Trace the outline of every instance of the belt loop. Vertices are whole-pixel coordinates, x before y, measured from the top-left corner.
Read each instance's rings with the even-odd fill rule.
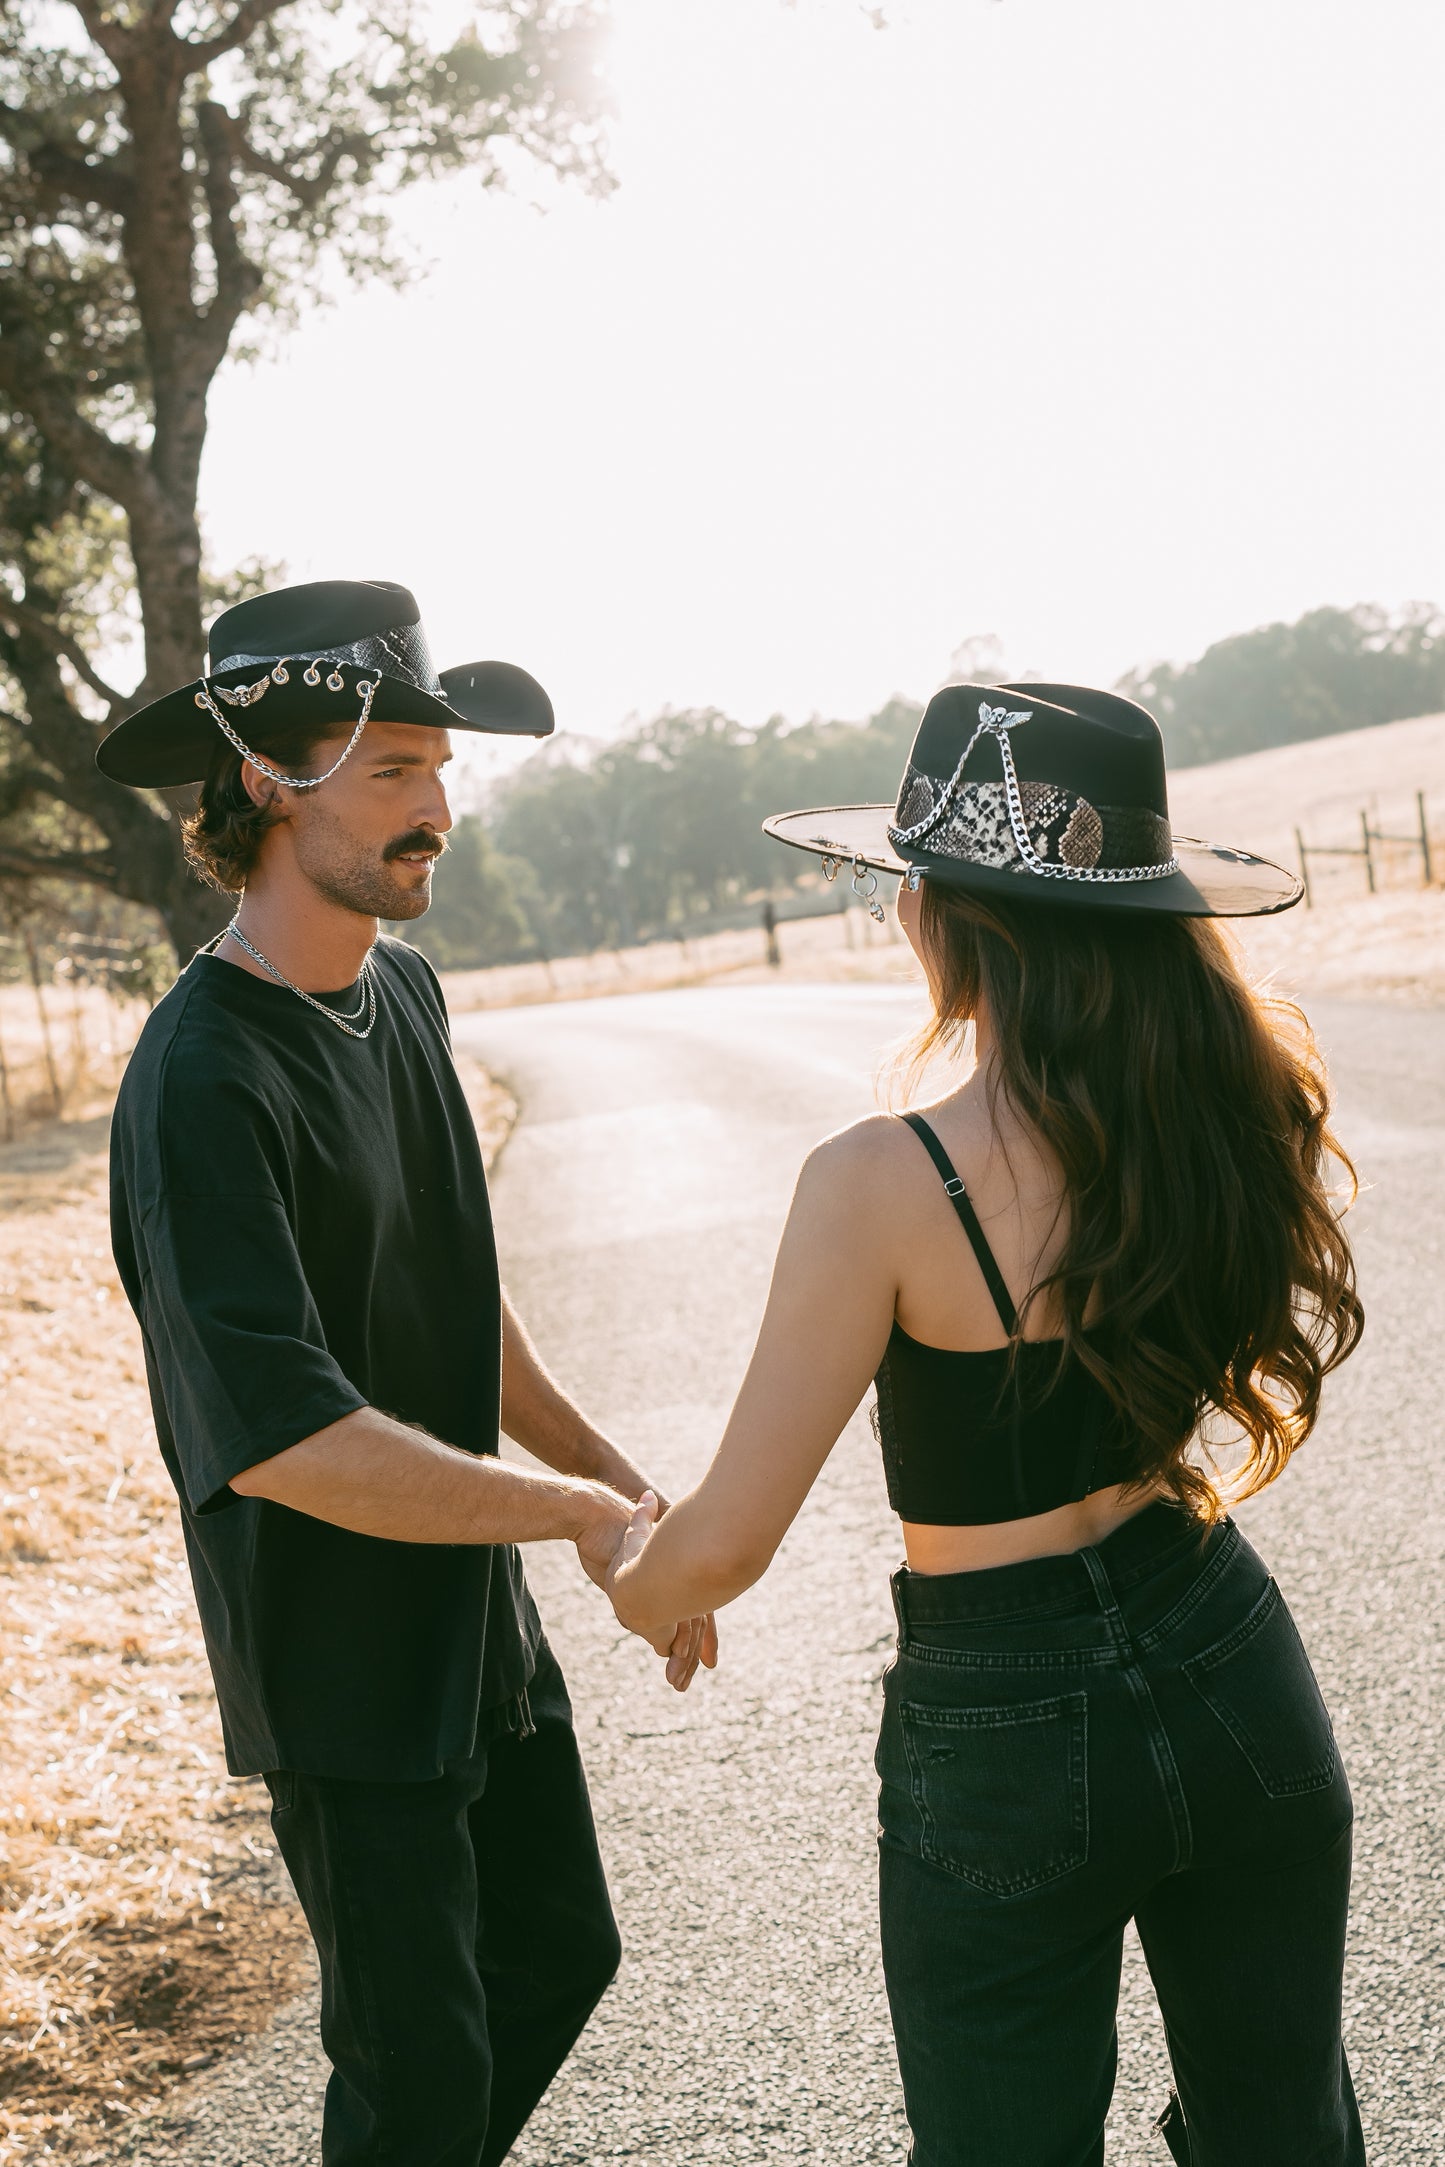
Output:
[[[1104,1564],[1093,1547],[1080,1548],[1077,1553],[1089,1576],[1095,1597],[1104,1616],[1117,1652],[1126,1663],[1132,1656],[1130,1637]]]
[[[903,1585],[907,1567],[901,1565],[890,1577],[890,1589],[897,1627],[898,1640],[900,1645],[904,1644],[907,1638],[907,1621],[903,1591]]]

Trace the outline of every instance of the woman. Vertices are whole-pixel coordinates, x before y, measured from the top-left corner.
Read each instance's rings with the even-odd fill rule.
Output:
[[[897,804],[778,816],[769,832],[852,868],[860,892],[881,868],[904,874],[898,915],[925,969],[934,1008],[921,1053],[973,1034],[974,1071],[922,1115],[872,1117],[825,1141],[802,1169],[756,1350],[717,1456],[701,1482],[657,1524],[645,1499],[609,1578],[619,1618],[665,1649],[680,1618],[723,1605],[760,1577],[872,1376],[891,1502],[902,1519],[907,1562],[892,1581],[899,1626],[880,1736],[881,1939],[916,2167],[1085,2167],[1103,2161],[1123,1929],[1136,1919],[1165,2021],[1176,2086],[1160,2125],[1175,2159],[1206,2167],[1357,2167],[1365,2153],[1339,2029],[1352,1807],[1327,1715],[1293,1622],[1265,1567],[1223,1508],[1271,1482],[1317,1420],[1322,1380],[1357,1344],[1362,1322],[1350,1254],[1330,1202],[1326,1082],[1303,1018],[1249,989],[1211,918],[1281,910],[1299,898],[1291,877],[1247,854],[1171,837],[1158,726],[1132,702],[1067,686],[946,689],[924,715]]]

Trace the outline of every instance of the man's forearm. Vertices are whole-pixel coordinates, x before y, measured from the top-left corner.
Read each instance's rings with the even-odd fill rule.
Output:
[[[504,1296],[501,1424],[506,1435],[548,1466],[569,1476],[603,1482],[635,1501],[649,1484],[635,1463],[604,1437],[558,1386],[541,1361],[511,1303]]]
[[[556,1474],[541,1475],[491,1458],[462,1453],[367,1406],[234,1477],[230,1487],[243,1496],[261,1496],[355,1532],[413,1543],[482,1544],[577,1538],[612,1514],[599,1490],[587,1481]]]

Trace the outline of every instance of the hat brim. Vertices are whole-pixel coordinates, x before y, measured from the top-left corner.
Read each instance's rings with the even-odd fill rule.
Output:
[[[349,663],[323,664],[320,684],[305,684],[305,660],[288,662],[288,682],[271,684],[254,707],[221,707],[239,736],[263,749],[266,736],[301,723],[333,724],[338,735],[351,731],[360,711],[359,682],[377,682],[371,713],[376,721],[490,734],[546,736],[555,728],[552,704],[543,687],[519,667],[499,662],[471,663],[440,673],[443,698],[398,678]],[[111,780],[137,787],[170,788],[202,781],[222,735],[209,712],[195,703],[202,684],[234,690],[266,676],[264,665],[252,664],[220,671],[163,696],[124,720],[102,740],[95,763]],[[344,682],[342,691],[330,691],[325,678],[338,666]]]
[[[820,857],[833,856],[851,863],[856,857],[875,870],[901,876],[916,866],[929,878],[988,897],[1041,899],[1064,906],[1155,911],[1178,915],[1234,917],[1266,915],[1288,909],[1302,899],[1302,882],[1282,868],[1242,850],[1177,836],[1173,839],[1180,870],[1163,877],[1132,882],[1086,882],[1043,877],[1027,871],[985,866],[893,843],[887,830],[897,815],[892,805],[858,805],[783,812],[762,822],[765,834]]]

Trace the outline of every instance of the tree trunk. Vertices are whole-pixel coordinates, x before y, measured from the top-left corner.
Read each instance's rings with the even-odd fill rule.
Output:
[[[36,764],[35,790],[57,798],[101,834],[102,848],[78,852],[56,866],[57,875],[83,878],[123,899],[156,910],[182,964],[227,921],[231,908],[226,899],[199,881],[186,866],[181,847],[180,820],[195,795],[187,789],[165,793],[164,811],[143,795],[102,775],[93,761],[103,731],[74,708],[52,651],[33,635],[23,633],[8,642],[8,658],[24,690],[30,721],[28,736]],[[177,649],[164,690],[199,672],[199,631],[185,660]],[[27,868],[37,876],[45,871],[43,857],[37,853]],[[17,854],[12,870],[26,870],[22,854]]]
[[[197,879],[182,866],[164,900],[156,904],[183,969],[198,949],[208,942],[227,924],[234,913],[238,899],[223,895]]]

